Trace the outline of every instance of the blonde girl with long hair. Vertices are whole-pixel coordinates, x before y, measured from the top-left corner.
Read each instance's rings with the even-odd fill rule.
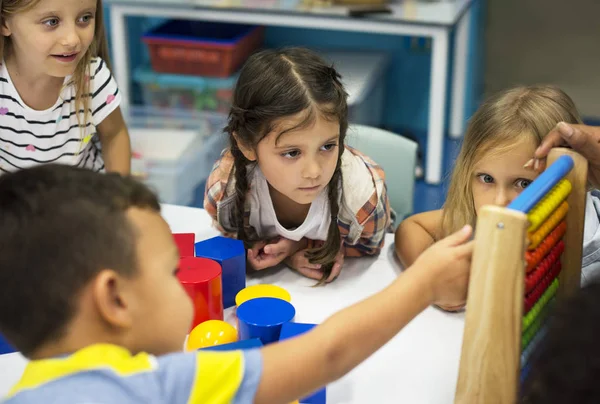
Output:
[[[127,174],[130,170],[130,139],[119,107],[121,95],[110,71],[108,54],[104,31],[101,0],[0,0],[0,55],[2,59],[0,67],[0,172],[8,172],[38,164],[57,163],[84,167],[97,171],[113,171]]]
[[[479,209],[488,204],[506,206],[539,175],[528,163],[544,137],[560,122],[578,124],[582,122],[573,100],[563,90],[550,86],[523,86],[510,89],[493,96],[482,105],[470,120],[452,175],[446,200],[442,209],[416,214],[403,221],[395,232],[395,252],[404,266],[409,267],[422,252],[437,241],[467,224],[475,226]],[[584,267],[586,263],[586,256],[590,257],[600,246],[593,231],[584,237]],[[587,202],[591,210],[597,200],[590,195]],[[462,307],[441,307],[452,311]]]

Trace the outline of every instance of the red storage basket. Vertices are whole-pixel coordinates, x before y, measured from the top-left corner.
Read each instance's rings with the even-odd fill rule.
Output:
[[[261,46],[264,36],[264,27],[238,24],[230,24],[180,20],[170,20],[143,35],[143,41],[148,45],[152,67],[155,72],[218,77],[228,77],[238,70],[251,54]]]

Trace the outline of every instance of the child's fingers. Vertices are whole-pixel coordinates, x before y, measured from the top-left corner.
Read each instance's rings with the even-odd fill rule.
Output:
[[[464,257],[469,255],[473,253],[475,243],[474,239],[456,247],[455,250],[459,255],[459,256]]]
[[[331,274],[330,275],[326,281],[331,282],[336,279],[339,275],[342,269],[344,260],[344,256],[342,252],[341,251],[337,254],[336,259],[336,261],[332,268]]]
[[[333,266],[330,275],[327,279],[326,282],[331,282],[337,278],[341,272],[342,266],[340,263],[336,262]]]
[[[268,244],[263,249],[266,254],[277,255],[283,254],[288,252],[290,248],[290,243],[292,243],[291,241],[284,238],[281,238],[274,243]]]
[[[266,243],[265,241],[261,241],[254,243],[254,244],[249,250],[248,248],[248,253],[252,252],[253,256],[257,257],[259,254],[261,249],[262,249],[265,247]]]
[[[463,228],[441,240],[440,243],[444,244],[448,246],[457,246],[462,244],[466,242],[471,237],[472,231],[472,227],[469,225],[465,225]]]
[[[301,274],[306,277],[313,279],[320,280],[323,274],[322,271],[316,269],[305,267],[297,267],[296,270]]]

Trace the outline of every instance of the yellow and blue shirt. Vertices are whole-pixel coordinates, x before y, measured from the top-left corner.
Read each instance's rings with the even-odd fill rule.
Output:
[[[143,353],[133,356],[125,349],[114,345],[100,344],[87,347],[67,357],[30,361],[20,381],[5,398],[4,404],[47,403],[73,404],[78,403],[110,404],[114,403],[123,404],[138,403],[151,404],[165,403],[240,404],[253,402],[262,371],[262,358],[259,350],[220,352],[201,351],[192,353],[176,353],[158,357]]]

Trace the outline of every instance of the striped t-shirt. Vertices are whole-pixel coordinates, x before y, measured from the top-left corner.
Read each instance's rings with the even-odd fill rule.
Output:
[[[96,57],[91,61],[90,72],[90,91],[91,101],[89,107],[88,122],[82,123],[86,127],[80,128],[75,109],[76,86],[70,85],[64,87],[54,106],[46,110],[40,111],[32,109],[25,104],[15,88],[4,63],[0,64],[0,172],[9,172],[45,163],[57,163],[89,168],[95,171],[102,171],[104,167],[100,143],[96,128],[105,118],[119,106],[121,99],[120,93],[110,71],[102,59]],[[72,77],[68,76],[64,79],[66,84]],[[80,109],[80,116],[83,120],[83,110]]]
[[[1,403],[8,404],[174,404],[200,403],[205,404],[252,404],[254,400],[262,372],[262,356],[260,350],[221,352],[200,351],[192,353],[178,353],[157,357],[143,353],[133,356],[125,349],[114,345],[100,344],[87,347],[67,357],[30,361],[20,381]]]

